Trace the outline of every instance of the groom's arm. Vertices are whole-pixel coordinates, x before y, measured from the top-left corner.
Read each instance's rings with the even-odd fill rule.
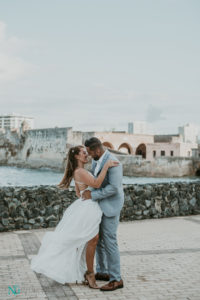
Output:
[[[101,200],[105,198],[107,198],[117,193],[119,187],[121,187],[122,183],[123,172],[122,168],[122,164],[120,163],[118,166],[109,168],[108,171],[108,185],[107,185],[103,188],[96,189],[92,191],[91,192],[91,197],[93,201]]]

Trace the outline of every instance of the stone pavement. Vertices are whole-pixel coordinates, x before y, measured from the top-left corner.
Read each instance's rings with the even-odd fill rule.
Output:
[[[37,252],[42,238],[45,232],[52,229],[22,230],[4,233],[0,233],[0,300],[13,299],[23,299],[42,300],[47,299],[54,300],[58,299],[63,300],[87,300],[91,299],[102,300],[109,300],[113,299],[120,300],[126,299],[137,300],[200,300],[200,215],[194,216],[177,217],[161,219],[152,219],[130,222],[120,223],[119,230],[119,244],[121,255],[121,260],[122,274],[125,285],[124,289],[117,290],[113,292],[104,292],[90,289],[86,286],[73,284],[69,285],[62,285],[42,275],[34,273],[30,269],[30,260]]]

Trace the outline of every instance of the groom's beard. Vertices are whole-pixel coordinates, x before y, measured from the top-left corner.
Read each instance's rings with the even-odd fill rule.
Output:
[[[96,161],[99,160],[100,157],[98,156],[96,156],[92,158]]]

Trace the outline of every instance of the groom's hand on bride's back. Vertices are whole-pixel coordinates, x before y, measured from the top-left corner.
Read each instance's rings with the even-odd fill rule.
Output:
[[[82,194],[83,201],[84,200],[92,199],[91,198],[91,191],[89,190],[85,190]]]

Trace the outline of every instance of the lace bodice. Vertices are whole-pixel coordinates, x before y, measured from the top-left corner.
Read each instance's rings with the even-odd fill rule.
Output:
[[[74,182],[77,183],[80,193],[81,195],[82,193],[82,192],[86,190],[87,188],[88,190],[88,185],[82,182],[78,181],[74,179]],[[91,175],[92,175],[88,170],[87,172]]]
[[[78,187],[80,191],[80,192],[88,188],[88,184],[87,186],[85,183],[78,181],[74,180],[75,183],[77,183]]]

